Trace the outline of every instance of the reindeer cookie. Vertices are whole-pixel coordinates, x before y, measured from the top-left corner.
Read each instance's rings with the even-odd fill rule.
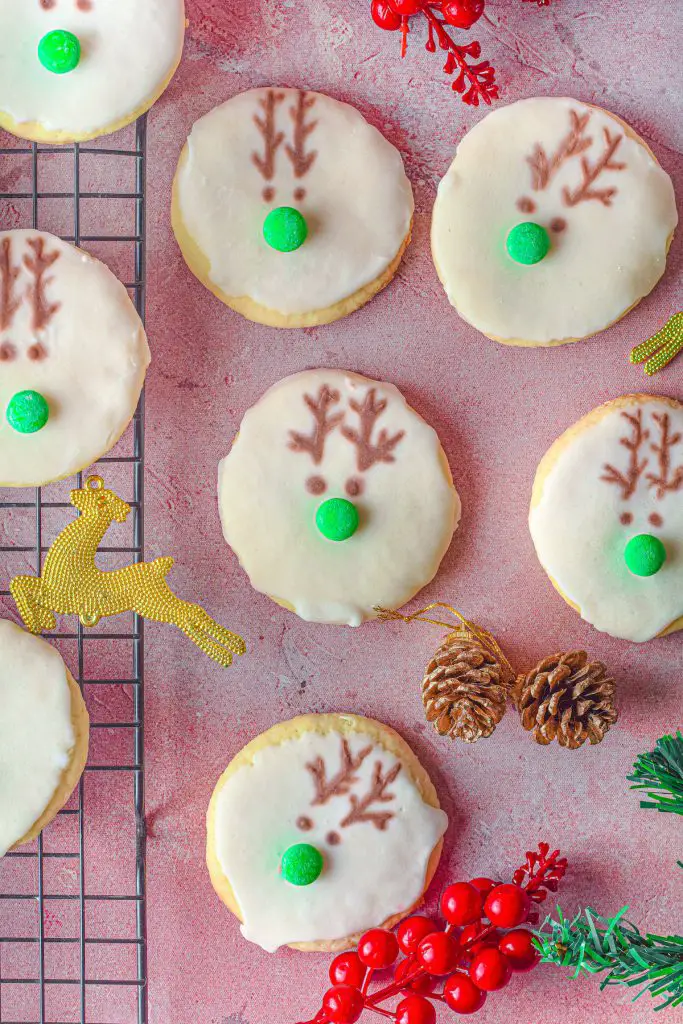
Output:
[[[251,320],[277,327],[303,327],[331,322],[362,306],[392,280],[410,236],[414,205],[412,192],[399,152],[352,107],[315,92],[270,88],[243,92],[207,114],[195,124],[180,159],[174,185],[172,217],[176,236],[190,270],[222,301]]]
[[[591,625],[614,636],[638,642],[683,628],[683,405],[671,399],[648,395],[627,395],[600,406],[569,429],[553,445],[539,464],[531,500],[530,529],[539,559],[558,591]]]
[[[87,712],[79,689],[57,651],[46,642],[27,633],[10,621],[0,619],[0,858],[12,847],[33,840],[65,804],[81,776],[87,758],[89,725]]]
[[[85,140],[120,129],[148,110],[164,91],[180,62],[185,28],[184,0],[2,0],[0,7],[0,126],[20,137],[41,142],[66,143]]]
[[[232,449],[219,467],[219,505],[224,535],[255,587],[308,621],[356,625],[376,615],[377,606],[395,609],[406,602],[433,578],[448,547],[460,515],[460,504],[439,439],[393,385],[374,381],[346,371],[318,369],[297,374],[275,384],[245,416]]]
[[[432,221],[432,255],[449,300],[463,319],[489,337],[502,343],[530,346],[552,346],[589,337],[617,321],[650,292],[664,272],[668,249],[678,220],[672,183],[642,139],[624,122],[604,110],[569,98],[530,98],[492,111],[464,137],[449,171],[439,185]]]
[[[0,486],[36,486],[70,476],[91,464],[113,447],[132,418],[139,399],[150,355],[144,329],[125,288],[101,262],[50,234],[29,230],[0,232]]]
[[[271,952],[286,944],[305,951],[347,949],[360,933],[374,926],[390,927],[418,905],[437,868],[447,821],[428,775],[404,740],[388,726],[353,714],[305,715],[275,726],[254,739],[232,760],[214,790],[207,816],[207,861],[214,889],[241,922],[244,937]]]

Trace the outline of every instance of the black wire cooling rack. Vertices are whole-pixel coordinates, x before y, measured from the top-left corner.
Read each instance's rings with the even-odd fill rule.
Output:
[[[145,1024],[147,1020],[144,779],[144,677],[142,621],[132,614],[86,631],[71,618],[62,620],[49,638],[59,648],[84,694],[92,722],[89,763],[75,795],[36,842],[0,859],[0,1024]],[[23,143],[0,131],[0,227],[48,229],[104,260],[125,283],[143,319],[145,308],[145,212],[146,118],[134,126],[95,144],[55,147]],[[19,572],[40,572],[48,544],[75,514],[68,500],[70,487],[83,485],[82,476],[32,491],[0,489],[0,614],[19,620],[9,592],[9,580]],[[144,419],[142,402],[127,433],[112,452],[98,463],[100,475],[133,507],[121,544],[101,547],[103,561],[126,564],[143,558]]]

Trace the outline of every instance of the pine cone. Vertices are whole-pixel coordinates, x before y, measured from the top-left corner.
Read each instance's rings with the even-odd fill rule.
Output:
[[[601,742],[611,725],[617,721],[618,715],[614,705],[615,681],[607,677],[605,665],[598,661],[590,661],[585,651],[573,651],[544,658],[529,674],[519,676],[513,688],[512,698],[520,714],[522,725],[528,731],[532,731],[538,744],[547,745],[555,739],[563,746],[573,750],[579,747],[588,739],[592,745]]]
[[[444,641],[427,667],[422,686],[422,693],[427,721],[433,722],[438,733],[470,743],[490,736],[504,715],[509,691],[509,673],[499,660],[475,638],[467,639],[452,633]]]

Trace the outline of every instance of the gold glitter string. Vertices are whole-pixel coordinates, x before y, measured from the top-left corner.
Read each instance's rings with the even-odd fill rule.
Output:
[[[668,365],[683,348],[683,312],[678,312],[671,317],[664,327],[650,338],[633,349],[630,355],[630,362],[634,364],[645,363],[644,370],[647,375],[653,375]]]
[[[176,626],[209,657],[223,667],[229,667],[235,655],[245,654],[246,646],[243,639],[215,622],[201,606],[180,599],[173,593],[165,578],[173,566],[174,558],[163,557],[110,571],[100,570],[95,561],[99,545],[112,522],[124,523],[131,510],[130,506],[105,486],[101,476],[90,476],[83,488],[73,490],[70,495],[71,504],[78,509],[79,516],[60,533],[48,551],[40,577],[18,576],[11,581],[10,590],[26,627],[32,634],[56,628],[55,614],[77,614],[83,626],[89,628],[96,626],[102,618],[133,611],[144,618]]]
[[[405,615],[399,612],[381,608],[376,609],[380,621],[401,621],[408,623],[418,621],[428,623],[445,628],[449,631],[446,641],[453,640],[470,640],[474,638],[495,657],[509,674],[511,681],[516,677],[516,673],[493,635],[476,624],[469,621],[453,607],[443,602],[435,602],[409,615]],[[453,630],[453,623],[430,617],[426,614],[435,609],[443,609],[449,612],[459,624],[459,628]]]

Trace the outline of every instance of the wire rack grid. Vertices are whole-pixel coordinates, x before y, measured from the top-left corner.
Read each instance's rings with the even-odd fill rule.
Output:
[[[88,767],[70,801],[36,842],[0,859],[0,1024],[147,1024],[146,896],[144,790],[144,673],[143,622],[132,614],[123,629],[120,617],[91,631],[64,619],[48,637],[60,649],[84,695],[92,721]],[[15,227],[51,230],[106,261],[124,282],[143,320],[145,309],[145,189],[147,130],[145,117],[119,135],[87,145],[57,147],[23,143],[0,133],[0,229]],[[51,539],[73,517],[66,483],[28,491],[0,489],[0,614],[18,619],[8,588],[11,577],[21,570],[39,573]],[[113,451],[99,462],[99,472],[133,508],[122,544],[100,548],[104,558],[125,564],[143,559],[144,477],[144,412],[142,399],[130,428]],[[82,486],[83,474],[79,474],[74,485]]]

